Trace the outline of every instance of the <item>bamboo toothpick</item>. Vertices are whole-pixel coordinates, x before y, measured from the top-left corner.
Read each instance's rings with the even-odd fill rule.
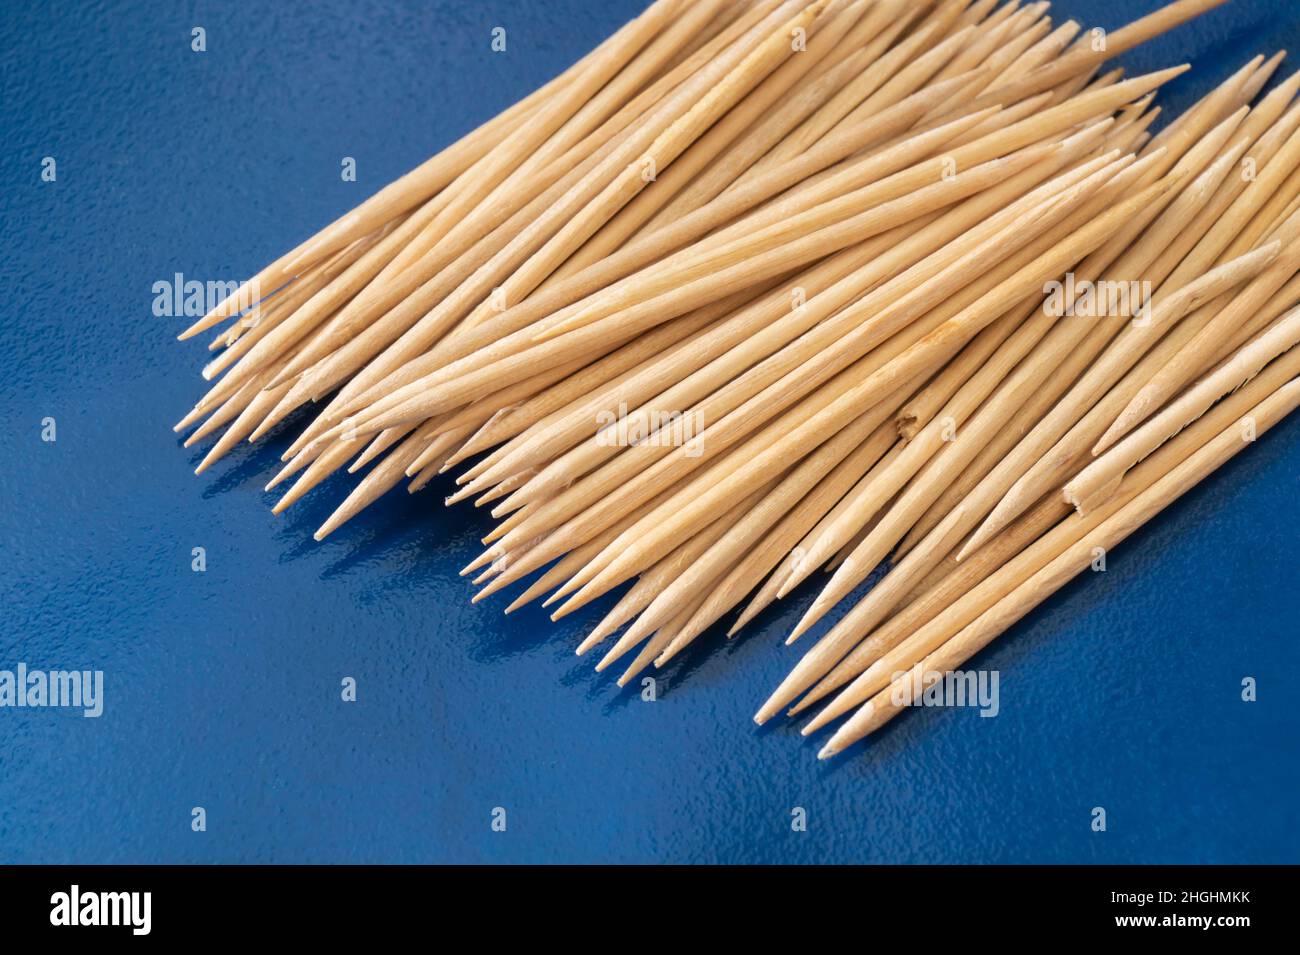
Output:
[[[1057,555],[1006,596],[982,607],[978,616],[957,633],[912,662],[912,666],[924,672],[945,672],[961,665],[1051,593],[1090,566],[1095,546],[1111,549],[1222,464],[1249,445],[1234,422],[1127,502],[1086,535]],[[887,688],[875,694],[832,738],[819,753],[819,758],[828,758],[880,727],[910,701],[909,686],[903,683],[899,694],[891,695]],[[1275,390],[1247,412],[1255,433],[1262,434],[1300,405],[1300,381],[1292,380]],[[894,663],[882,657],[882,670]]]
[[[1300,347],[1300,72],[1255,102],[1284,59],[1257,55],[1158,132],[1158,89],[1188,70],[1184,65],[1129,79],[1108,60],[1224,2],[1180,0],[1107,35],[1048,18],[1049,4],[991,0],[658,0],[571,69],[270,264],[180,336],[211,330],[203,396],[176,427],[187,447],[213,439],[200,473],[237,445],[303,420],[266,489],[287,485],[273,512],[355,473],[356,484],[314,536],[325,538],[403,482],[412,494],[455,469],[449,504],[470,500],[495,520],[463,573],[478,588],[474,603],[519,584],[506,614],[537,600],[559,620],[623,583],[631,585],[575,650],[607,646],[597,670],[629,657],[618,686],[681,655],[735,607],[729,637],[823,568],[831,575],[788,639],[801,636],[894,554],[878,584],[810,647],[755,717],[759,722],[833,697],[805,734],[860,708],[822,753],[829,756],[898,711],[881,703],[893,671],[963,659],[1066,579],[1086,542],[1118,540],[1231,453],[1225,434],[1248,411],[1268,426],[1295,403]],[[1138,314],[1080,320],[1081,286],[1149,281]],[[1044,306],[1052,284],[1064,283],[1061,315]]]
[[[1113,492],[1129,469],[1171,436],[1192,422],[1221,397],[1258,373],[1262,367],[1300,341],[1300,311],[1292,311],[1185,392],[1180,398],[1113,446],[1099,442],[1093,453],[1099,457],[1064,487],[1063,498],[1082,512],[1093,509],[1097,503]]]

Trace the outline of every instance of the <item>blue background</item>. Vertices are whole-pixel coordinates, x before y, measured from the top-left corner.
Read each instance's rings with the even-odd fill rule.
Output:
[[[471,508],[443,509],[444,482],[413,498],[398,491],[320,546],[309,537],[351,485],[337,477],[278,519],[261,489],[293,431],[281,429],[266,446],[243,446],[201,479],[190,474],[203,450],[182,450],[169,427],[198,397],[205,341],[174,342],[185,320],[153,317],[151,284],[178,271],[199,279],[244,277],[560,70],[638,11],[639,0],[514,2],[5,3],[0,18],[0,207],[3,211],[0,434],[0,667],[104,669],[107,711],[98,721],[62,710],[0,709],[0,862],[1300,862],[1296,601],[1300,419],[1284,423],[1110,556],[1109,572],[1074,582],[977,659],[1002,673],[1002,715],[981,720],[973,710],[917,711],[830,764],[789,724],[759,731],[749,717],[803,651],[781,642],[812,596],[807,587],[729,645],[715,631],[662,673],[660,700],[647,704],[571,653],[609,601],[554,626],[535,608],[502,619],[503,600],[474,608],[458,575],[489,523]],[[1160,94],[1167,115],[1176,114],[1254,54],[1296,45],[1300,4],[1241,0],[1121,59],[1132,73],[1189,60],[1196,69]],[[1160,5],[1154,0],[1060,0],[1053,16],[1113,28]],[[340,157],[356,157],[359,182],[340,181]],[[41,157],[57,157],[58,182],[40,182]],[[359,702],[339,701],[342,677],[358,679]],[[206,27],[208,52],[190,52],[191,26]],[[491,28],[507,27],[508,52],[489,51]],[[1259,702],[1240,702],[1240,681],[1258,678]],[[1108,809],[1108,832],[1090,831],[1091,807]],[[508,832],[489,831],[494,806],[508,808]],[[207,548],[207,573],[190,572],[193,546]],[[207,809],[207,832],[190,831],[191,807]],[[44,416],[57,418],[58,442],[39,440]],[[808,832],[790,831],[794,806],[808,810]]]

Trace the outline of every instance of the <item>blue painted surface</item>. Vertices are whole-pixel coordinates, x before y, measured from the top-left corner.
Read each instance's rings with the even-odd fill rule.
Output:
[[[443,510],[444,484],[414,498],[397,492],[322,546],[309,537],[349,486],[336,479],[279,519],[261,490],[290,434],[234,454],[203,480],[190,474],[202,453],[182,450],[169,426],[198,396],[202,344],[174,342],[182,320],[153,317],[151,283],[173,276],[240,278],[566,66],[636,11],[638,1],[153,4],[107,1],[5,5],[0,13],[2,286],[8,309],[0,326],[0,609],[0,665],[105,670],[107,706],[100,720],[58,710],[0,710],[0,862],[833,861],[908,862],[1299,862],[1296,586],[1300,420],[1284,424],[1111,555],[1108,573],[1073,583],[978,659],[1002,674],[1002,715],[991,720],[966,710],[910,713],[846,758],[824,765],[791,725],[757,731],[749,716],[798,656],[780,642],[811,596],[806,590],[731,645],[714,633],[665,672],[660,701],[645,704],[571,655],[607,602],[554,627],[534,608],[503,620],[498,605],[473,607],[458,575],[488,523],[470,509]],[[1296,45],[1300,6],[1240,0],[1123,59],[1133,73],[1188,59],[1197,69],[1161,96],[1175,114],[1255,53]],[[1153,0],[1060,0],[1054,15],[1112,27],[1159,5]],[[1259,678],[1259,703],[1239,701],[1241,678]],[[360,181],[340,182],[340,157],[356,157]],[[507,27],[508,52],[489,52],[489,30]],[[57,157],[58,182],[40,183],[41,157]],[[342,677],[358,679],[359,702],[339,702]],[[1106,806],[1110,830],[1091,833],[1089,811]],[[208,832],[190,832],[192,806],[208,810]],[[190,52],[193,25],[207,28],[208,52]],[[507,807],[508,832],[490,832],[489,813]],[[192,547],[206,547],[207,573],[190,572]],[[791,832],[793,806],[807,808],[808,832]],[[57,442],[40,441],[43,417],[57,419]]]

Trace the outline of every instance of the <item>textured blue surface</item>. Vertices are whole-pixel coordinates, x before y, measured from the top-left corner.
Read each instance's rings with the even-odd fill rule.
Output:
[[[910,713],[846,758],[823,765],[792,725],[757,731],[749,716],[799,655],[780,641],[811,597],[805,590],[731,645],[713,634],[665,672],[655,704],[596,675],[571,650],[607,602],[554,627],[535,609],[502,619],[499,604],[472,608],[458,575],[488,523],[470,509],[443,510],[444,485],[412,498],[399,492],[320,546],[309,536],[349,486],[335,479],[279,519],[261,490],[289,436],[239,450],[202,480],[190,474],[202,453],[182,450],[169,426],[198,396],[202,344],[174,342],[182,320],[153,317],[151,284],[178,271],[195,278],[241,278],[558,71],[636,12],[639,0],[158,4],[5,2],[0,12],[2,281],[6,312],[0,331],[0,608],[0,665],[105,670],[106,712],[97,720],[58,710],[0,710],[0,862],[516,861],[1299,862],[1296,589],[1300,420],[1284,424],[1111,555],[1108,573],[1075,582],[978,658],[1002,674],[1002,715],[988,720],[964,709]],[[1197,68],[1161,96],[1174,114],[1254,54],[1296,45],[1300,5],[1262,0],[1241,0],[1123,59],[1133,72],[1186,60]],[[1059,0],[1053,15],[1112,27],[1159,5],[1153,0]],[[357,158],[359,182],[340,182],[340,157]],[[1239,701],[1242,677],[1259,679],[1259,702]],[[505,25],[509,51],[490,53],[489,31]],[[342,677],[358,679],[359,702],[339,701]],[[1107,807],[1109,831],[1091,833],[1089,811]],[[41,157],[57,158],[58,181],[40,182]],[[207,29],[208,52],[190,52],[193,25]],[[190,571],[192,547],[207,548],[207,573]],[[207,832],[190,831],[191,807],[207,809]],[[808,810],[808,832],[790,831],[794,806]],[[506,833],[488,827],[495,806],[509,811]],[[40,441],[43,417],[57,419],[57,442]]]

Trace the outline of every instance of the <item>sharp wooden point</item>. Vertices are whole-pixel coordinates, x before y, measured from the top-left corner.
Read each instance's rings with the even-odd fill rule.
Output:
[[[466,566],[459,572],[459,576],[466,576],[486,564],[500,558],[504,554],[497,548],[488,548]]]

